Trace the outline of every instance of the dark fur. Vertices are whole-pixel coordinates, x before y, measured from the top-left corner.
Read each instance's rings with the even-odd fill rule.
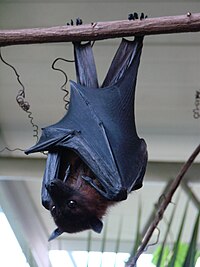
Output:
[[[47,189],[51,197],[52,201],[50,205],[50,210],[54,220],[60,232],[64,232],[73,233],[82,231],[88,229],[92,229],[97,232],[101,231],[103,225],[101,221],[102,217],[105,215],[106,211],[109,206],[115,203],[106,199],[102,196],[80,176],[85,175],[95,179],[94,175],[84,162],[73,152],[69,152],[69,153],[63,156],[63,160],[61,160],[61,164],[59,176],[59,179],[53,181],[47,185]],[[70,170],[67,178],[65,182],[65,175],[67,170],[67,166],[70,166]]]

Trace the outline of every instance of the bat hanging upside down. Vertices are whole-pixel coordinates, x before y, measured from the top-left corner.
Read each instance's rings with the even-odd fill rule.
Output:
[[[99,193],[88,182],[83,179],[83,176],[89,177],[95,183],[99,186],[101,186],[93,173],[83,161],[72,151],[68,151],[63,157],[64,162],[61,162],[61,167],[59,173],[59,178],[52,181],[45,185],[46,188],[51,198],[48,208],[50,211],[58,228],[53,232],[49,240],[53,239],[64,232],[73,233],[82,231],[88,229],[93,229],[95,232],[100,233],[103,226],[101,219],[105,214],[108,207],[116,202],[108,200]]]
[[[88,229],[92,229],[99,234],[103,228],[102,218],[106,212],[107,208],[120,201],[125,200],[131,191],[139,189],[142,185],[147,163],[147,152],[145,140],[139,137],[136,130],[134,110],[135,87],[143,42],[143,37],[139,36],[132,41],[123,39],[114,57],[103,84],[99,87],[91,43],[74,43],[74,49],[77,83],[70,81],[71,89],[69,110],[65,116],[57,123],[43,129],[42,135],[36,145],[26,151],[27,154],[42,151],[49,151],[42,186],[42,205],[51,212],[57,228],[51,235],[49,240],[56,238],[64,232],[73,233]]]

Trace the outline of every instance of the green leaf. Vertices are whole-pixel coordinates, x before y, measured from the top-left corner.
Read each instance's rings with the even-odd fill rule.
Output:
[[[168,257],[170,253],[170,250],[168,246],[165,246],[162,253],[162,259],[160,265],[162,267],[166,266],[165,265],[165,262]],[[159,245],[153,255],[152,263],[156,265],[156,267],[160,256],[160,254],[162,249],[162,245]]]
[[[179,231],[177,239],[175,243],[172,252],[173,250],[173,254],[171,258],[171,259],[168,264],[168,267],[174,267],[175,265],[176,260],[178,253],[179,255],[180,241],[183,230],[184,225],[187,212],[188,211],[189,201],[187,201],[183,215]]]
[[[200,256],[200,250],[197,250],[196,253],[195,258],[195,262],[197,262],[197,260]]]
[[[169,233],[173,220],[177,205],[174,205],[171,215],[168,222],[167,227],[165,234],[160,251],[160,252],[157,259],[156,263],[156,267],[160,267],[164,266],[169,254],[168,252],[170,251],[166,250],[165,246]],[[180,193],[177,198],[176,202],[177,204],[180,196]]]
[[[162,245],[160,254],[158,260],[156,267],[157,265],[157,267],[161,267],[161,263],[163,256],[165,245],[167,238],[169,234],[169,233],[173,220],[176,208],[176,205],[175,205],[172,211],[169,222],[168,223],[166,231]]]
[[[190,243],[189,242],[189,247],[187,253],[183,266],[184,267],[195,267],[195,257],[197,249],[197,240],[199,224],[200,215],[200,211],[199,210],[198,216],[197,216],[193,231],[192,237]]]
[[[176,260],[174,266],[175,267],[181,267],[183,266],[184,260],[186,256],[186,254],[188,250],[189,245],[188,244],[179,242],[178,247],[178,252],[176,256]]]

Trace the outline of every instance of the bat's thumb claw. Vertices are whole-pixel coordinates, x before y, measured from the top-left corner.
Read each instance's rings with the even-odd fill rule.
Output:
[[[120,201],[128,199],[127,198],[128,192],[127,194],[127,189],[123,188],[122,188],[116,196],[117,197],[115,197],[117,201]]]

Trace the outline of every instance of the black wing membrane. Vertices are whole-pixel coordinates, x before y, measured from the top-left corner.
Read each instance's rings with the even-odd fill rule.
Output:
[[[105,79],[101,87],[98,87],[97,74],[91,44],[89,43],[83,45],[79,43],[74,43],[76,73],[77,75],[77,83],[70,81],[71,92],[69,109],[66,115],[57,123],[48,127],[43,129],[42,135],[38,143],[34,146],[26,151],[27,154],[42,151],[49,151],[45,172],[43,180],[42,195],[43,205],[48,209],[50,198],[44,184],[50,181],[58,178],[61,156],[68,150],[73,150],[88,166],[93,172],[101,185],[100,188],[90,177],[84,176],[82,177],[102,195],[109,200],[120,201],[126,199],[128,193],[133,190],[139,189],[142,185],[147,163],[147,152],[145,140],[139,138],[136,129],[135,123],[134,108],[135,90],[137,75],[143,43],[143,37],[136,37],[133,42],[123,39],[118,49]]]
[[[97,88],[99,87],[98,82],[96,68],[92,49],[91,48],[91,43],[89,42],[85,44],[75,43],[74,44],[74,49],[75,63],[76,71],[77,83],[87,87]]]

